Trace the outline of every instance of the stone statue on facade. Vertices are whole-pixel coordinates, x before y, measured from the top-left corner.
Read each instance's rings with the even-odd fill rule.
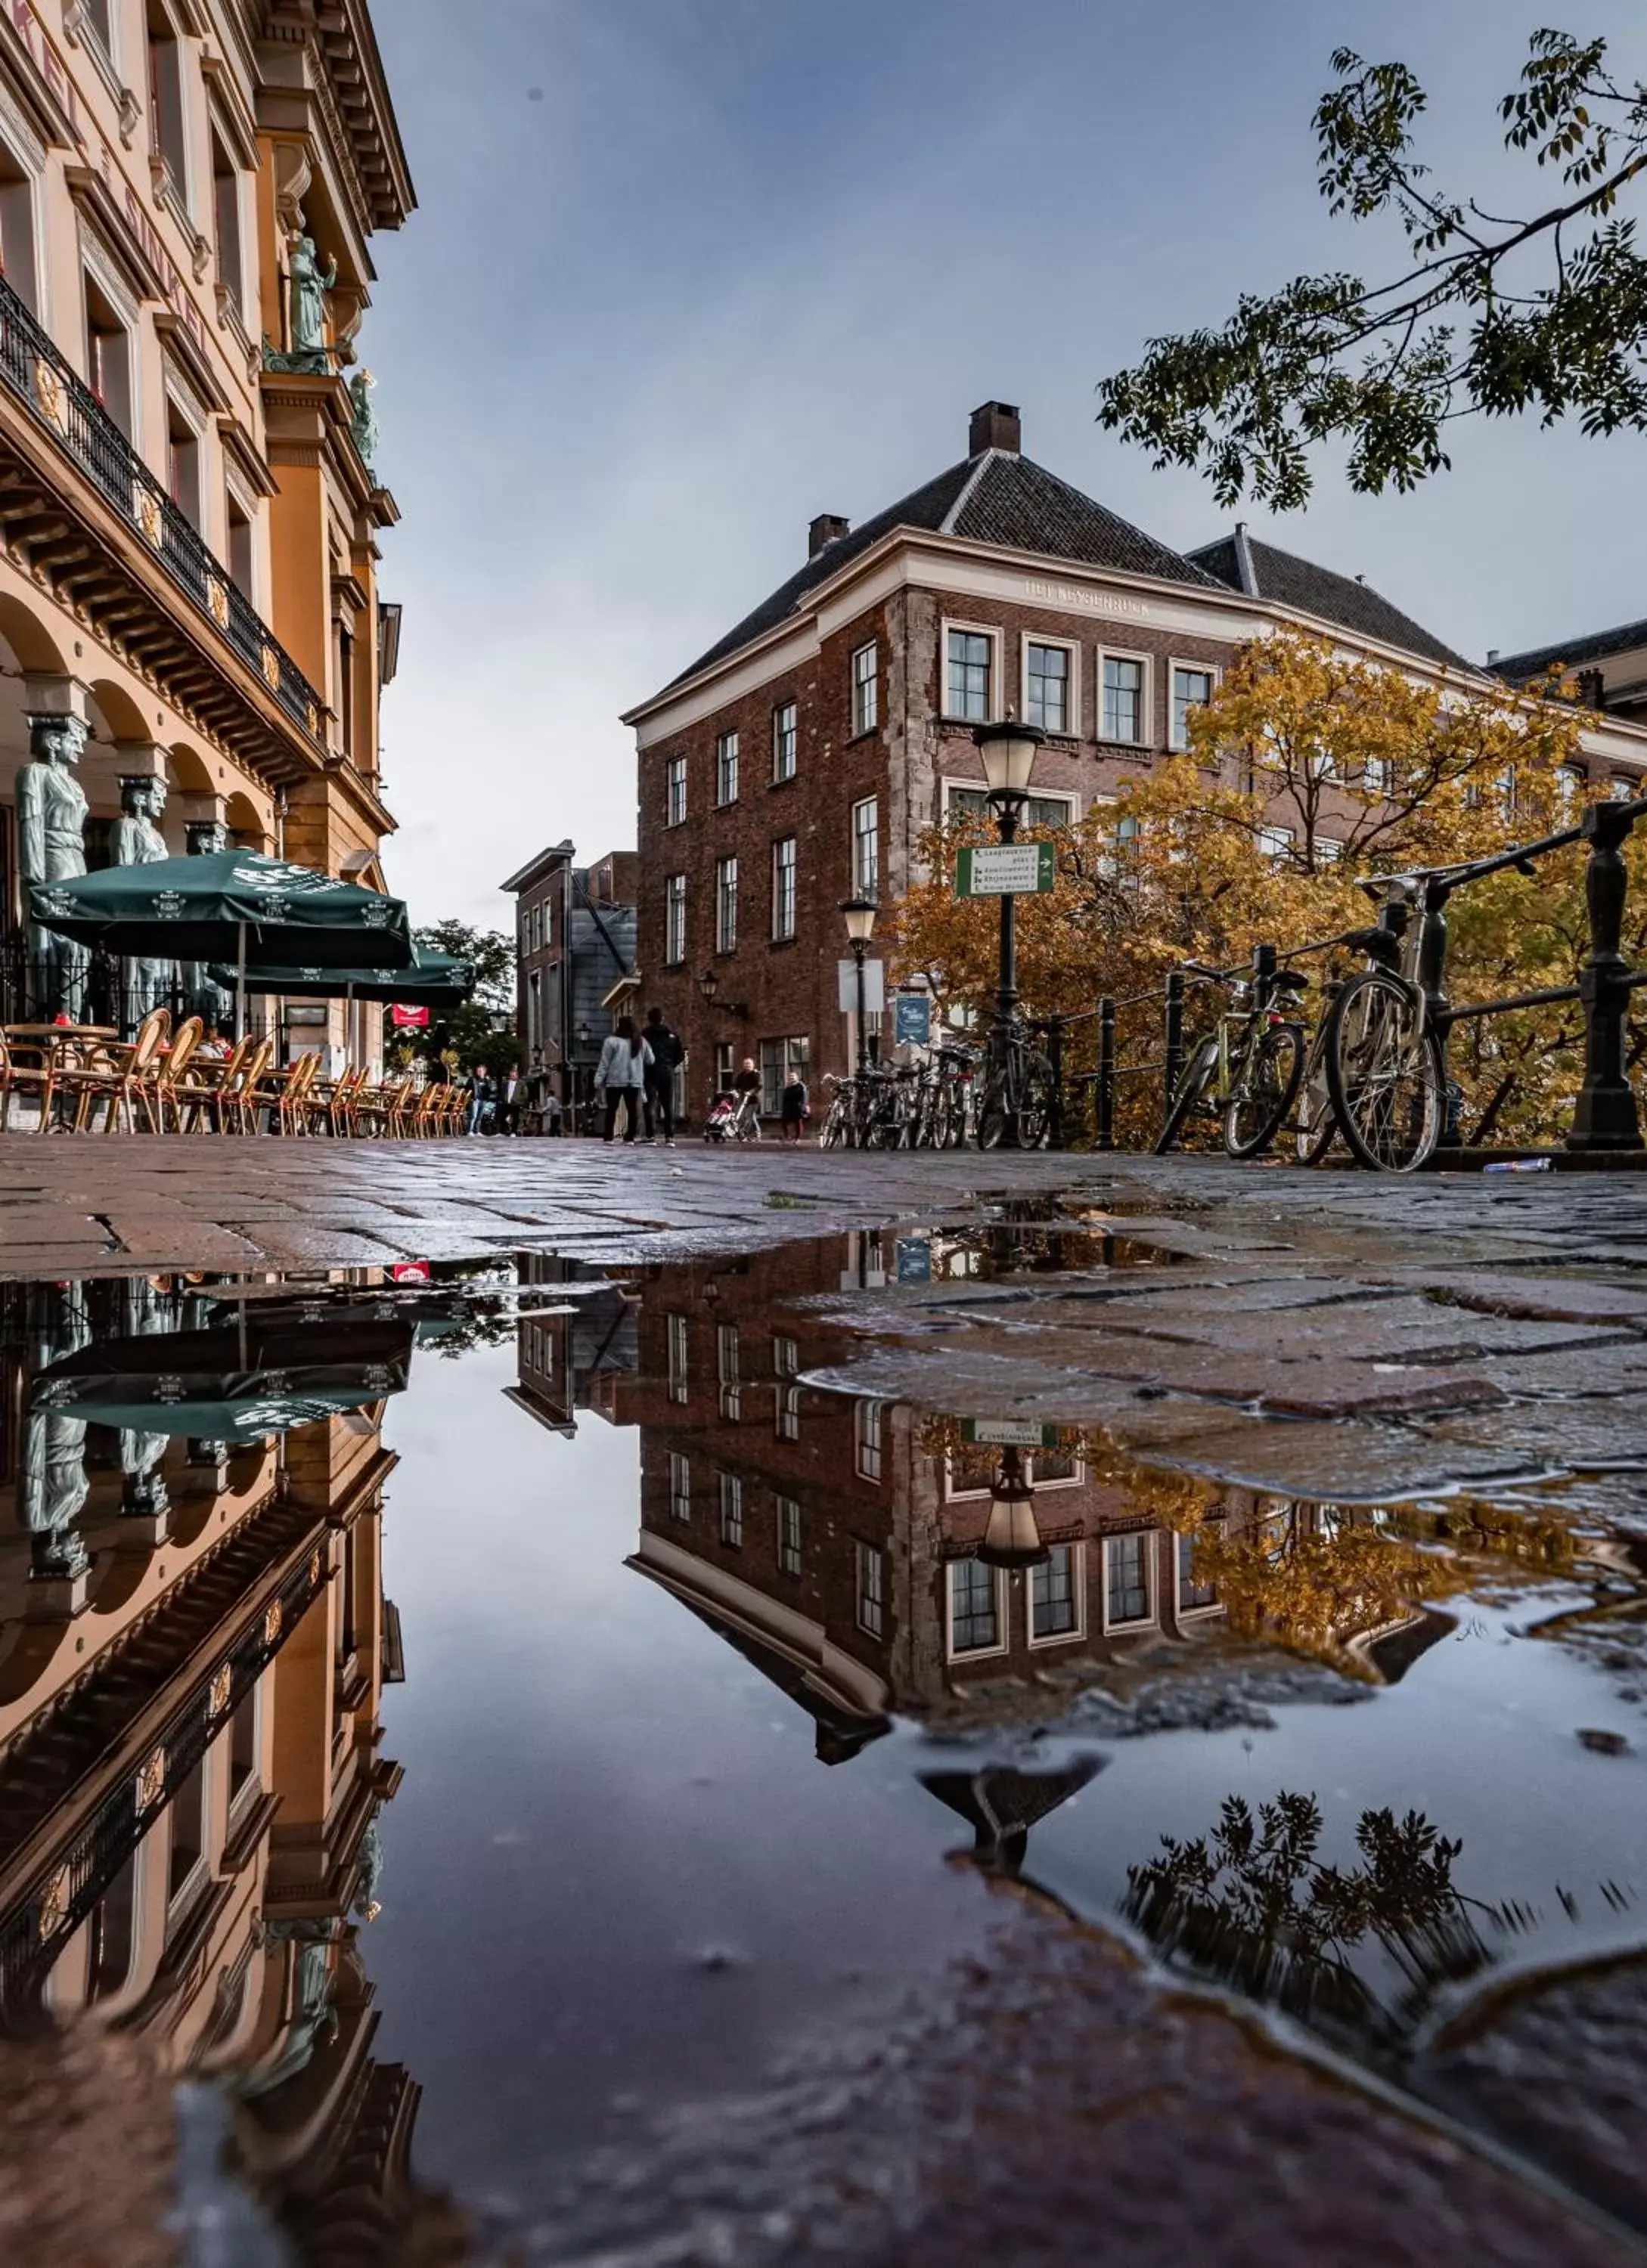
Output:
[[[208,1031],[227,1029],[233,1012],[233,996],[210,982],[207,962],[186,961],[180,964],[182,1015],[198,1015]],[[186,853],[189,856],[213,856],[231,849],[229,828],[222,821],[186,821]]]
[[[358,453],[368,471],[376,478],[376,457],[380,437],[378,424],[371,397],[375,387],[375,381],[371,372],[363,366],[348,383],[353,409],[353,435]]]
[[[293,370],[328,373],[330,359],[326,336],[326,297],[336,282],[336,261],[333,258],[322,272],[314,240],[304,232],[291,241],[289,254],[291,346],[286,366]]]
[[[91,1563],[77,1524],[90,1493],[86,1458],[87,1422],[56,1405],[60,1389],[48,1385],[33,1394],[26,1419],[18,1475],[18,1504],[20,1524],[30,1536],[33,1580],[70,1580],[83,1574]],[[42,1306],[33,1331],[33,1362],[39,1370],[77,1352],[91,1343],[92,1332],[84,1284],[41,1287]]]
[[[26,895],[29,885],[65,880],[86,873],[84,833],[89,805],[75,770],[89,737],[86,723],[71,714],[30,714],[30,758],[17,772],[15,791],[19,872]],[[91,954],[84,946],[31,922],[26,934],[30,962],[26,989],[33,1013],[48,1019],[63,1013],[73,1022],[82,1020]]]
[[[122,816],[115,821],[111,836],[112,860],[118,866],[167,860],[172,854],[157,825],[166,802],[166,783],[159,777],[144,775],[121,778]],[[122,1019],[133,1029],[153,1008],[168,1001],[177,985],[177,964],[171,961],[126,957],[122,962]]]

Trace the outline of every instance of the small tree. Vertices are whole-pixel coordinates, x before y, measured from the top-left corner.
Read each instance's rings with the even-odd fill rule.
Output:
[[[513,1029],[516,1006],[514,942],[506,932],[476,929],[453,917],[415,930],[414,941],[421,948],[454,955],[467,961],[475,972],[475,989],[462,1007],[432,1020],[423,1050],[447,1065],[469,1072],[480,1062],[492,1063],[501,1050],[513,1055]]]

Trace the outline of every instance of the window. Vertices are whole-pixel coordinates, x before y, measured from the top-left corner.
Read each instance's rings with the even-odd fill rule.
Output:
[[[186,201],[187,180],[183,80],[180,47],[168,14],[159,0],[148,0],[147,14],[151,143],[155,154],[164,160],[177,197]]]
[[[1138,745],[1144,740],[1144,695],[1146,664],[1140,659],[1107,655],[1103,658],[1101,739],[1111,741]]]
[[[90,385],[100,403],[129,440],[134,438],[131,356],[129,335],[117,311],[89,274],[84,282],[87,343],[87,372]],[[0,214],[0,231],[4,218]]]
[[[773,843],[772,855],[772,936],[777,942],[794,939],[796,932],[797,838],[790,837]]]
[[[213,183],[213,211],[217,283],[223,288],[237,314],[244,313],[240,175],[222,139],[214,126],[210,136]]]
[[[1177,1601],[1179,1612],[1204,1609],[1217,1603],[1217,1590],[1215,1585],[1198,1579],[1195,1572],[1195,1537],[1181,1534],[1176,1538],[1177,1554]]]
[[[854,1406],[854,1432],[856,1470],[860,1477],[877,1484],[882,1478],[883,1405],[879,1400],[859,1400]]]
[[[1174,663],[1171,674],[1171,747],[1186,750],[1190,745],[1189,723],[1190,711],[1208,703],[1214,690],[1215,674],[1210,668]]]
[[[1070,649],[1063,645],[1030,642],[1027,646],[1025,697],[1027,722],[1051,733],[1067,734],[1072,731],[1071,683],[1073,658]]]
[[[350,630],[340,624],[337,630],[336,647],[336,696],[340,724],[341,745],[345,755],[353,755],[354,668],[353,665],[355,641]]]
[[[232,581],[248,600],[253,599],[253,528],[250,515],[240,507],[231,491],[225,497],[225,525],[227,535],[227,563]]]
[[[739,739],[735,731],[720,735],[717,742],[716,761],[716,801],[718,806],[728,805],[738,799]]]
[[[1075,1634],[1080,1627],[1076,1587],[1076,1552],[1074,1545],[1052,1546],[1047,1561],[1031,1570],[1030,1604],[1030,1638],[1045,1639]]]
[[[945,715],[959,719],[976,722],[989,721],[992,712],[993,637],[986,634],[951,629],[948,633]]]
[[[872,643],[854,650],[851,659],[852,703],[852,730],[854,737],[875,729],[878,722],[878,648]]]
[[[1343,844],[1340,839],[1318,835],[1313,839],[1315,855],[1318,864],[1336,863],[1342,856]]]
[[[690,1461],[683,1454],[670,1451],[668,1464],[669,1495],[668,1498],[669,1518],[677,1524],[690,1524],[691,1510],[691,1482]]]
[[[1369,795],[1385,796],[1392,792],[1394,783],[1394,764],[1391,759],[1372,757],[1366,760],[1363,774],[1363,790]]]
[[[668,1317],[667,1354],[668,1365],[668,1395],[671,1403],[684,1405],[688,1399],[689,1373],[689,1340],[687,1318],[676,1313]]]
[[[801,1388],[794,1381],[800,1366],[798,1342],[787,1336],[773,1339],[773,1366],[777,1382],[775,1388],[775,1432],[778,1439],[797,1441],[801,1435]]]
[[[1060,828],[1072,826],[1076,813],[1074,797],[1057,795],[1028,798],[1022,807],[1021,822],[1022,826]],[[959,813],[976,813],[984,817],[993,817],[985,790],[949,784],[945,790],[945,818],[951,819]]]
[[[667,965],[677,966],[686,958],[686,900],[687,877],[683,873],[668,875],[666,883],[665,909],[665,961]]]
[[[1283,859],[1296,841],[1296,829],[1282,826],[1271,826],[1259,828],[1258,837],[1259,848],[1264,855],[1274,860]]]
[[[1307,763],[1307,776],[1313,782],[1332,781],[1340,778],[1340,768],[1337,757],[1329,750],[1317,748],[1310,754]]]
[[[682,824],[687,816],[687,759],[684,754],[678,754],[668,758],[666,767],[666,825],[673,827]]]
[[[1151,1619],[1150,1568],[1149,1553],[1154,1532],[1145,1531],[1109,1538],[1104,1544],[1106,1584],[1105,1602],[1106,1623],[1112,1626]]]
[[[720,1537],[723,1545],[735,1550],[742,1550],[743,1539],[743,1498],[742,1481],[739,1476],[722,1471],[719,1476],[720,1507]]]
[[[231,1809],[238,1804],[243,1793],[259,1780],[261,1738],[259,1689],[255,1684],[239,1703],[230,1721],[229,1763],[229,1796]]]
[[[1630,800],[1635,799],[1642,783],[1633,776],[1614,774],[1609,781],[1609,800]]]
[[[33,313],[39,313],[36,261],[33,180],[5,147],[0,144],[0,272]]]
[[[737,1326],[721,1323],[717,1329],[717,1372],[720,1392],[720,1411],[723,1418],[736,1421],[741,1416],[740,1344]]]
[[[188,1886],[204,1857],[206,1846],[206,1757],[201,1756],[178,1788],[169,1808],[171,1829],[168,1900],[174,1902]]]
[[[801,1513],[801,1505],[792,1498],[779,1496],[776,1499],[776,1537],[778,1566],[780,1574],[790,1577],[800,1577],[803,1565]]]
[[[955,1656],[997,1650],[1001,1644],[996,1572],[974,1558],[949,1562],[950,1652]]]
[[[112,55],[113,36],[110,10],[111,0],[83,0],[83,21],[94,31],[106,54]]]
[[[881,1550],[859,1541],[856,1547],[857,1580],[856,1587],[856,1618],[859,1628],[876,1638],[883,1634],[884,1616],[885,1556]]]
[[[167,397],[167,484],[171,497],[198,533],[201,520],[200,451],[197,435],[179,408]]]
[[[798,730],[798,706],[792,701],[779,705],[773,712],[773,782],[782,782],[794,777],[797,767]]]
[[[727,1091],[732,1088],[735,1073],[735,1047],[731,1042],[717,1042],[715,1047],[715,1089],[717,1093]]]
[[[729,953],[735,949],[737,934],[738,861],[735,855],[717,861],[716,908],[716,950],[721,953]]]
[[[129,1980],[135,1942],[137,1855],[135,1852],[127,1859],[92,1912],[86,1931],[87,1999],[93,2003],[118,1992]]]
[[[854,894],[862,898],[875,899],[879,889],[878,799],[869,798],[852,806],[852,881]]]

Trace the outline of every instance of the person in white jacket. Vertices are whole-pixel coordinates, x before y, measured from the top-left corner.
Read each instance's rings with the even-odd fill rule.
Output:
[[[632,1145],[636,1141],[641,1115],[646,1071],[653,1060],[651,1049],[629,1016],[623,1016],[603,1042],[595,1079],[602,1095],[604,1108],[603,1142],[613,1141],[619,1103],[626,1108],[624,1141]]]

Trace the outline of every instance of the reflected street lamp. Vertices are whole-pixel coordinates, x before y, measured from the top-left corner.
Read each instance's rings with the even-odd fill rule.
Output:
[[[995,815],[1000,843],[1008,846],[1015,841],[1023,808],[1028,796],[1036,754],[1046,737],[1042,731],[1009,717],[999,722],[979,726],[973,733],[985,776],[988,800]],[[1008,1064],[1008,1040],[1018,1007],[1016,962],[1016,895],[1003,892],[1001,897],[998,992],[993,1050],[996,1072],[1004,1078]],[[1009,1108],[1003,1113],[1001,1146],[1018,1146],[1017,1114]]]
[[[848,940],[855,961],[857,1026],[857,1071],[861,1077],[868,1061],[865,960],[873,932],[877,909],[875,901],[857,895],[841,902],[839,909],[846,920]]]
[[[1003,1447],[1001,1471],[991,1485],[991,1505],[984,1539],[976,1555],[981,1563],[993,1567],[1016,1571],[1045,1563],[1051,1557],[1040,1536],[1034,1510],[1034,1491],[1023,1473],[1021,1452],[1016,1447]]]

